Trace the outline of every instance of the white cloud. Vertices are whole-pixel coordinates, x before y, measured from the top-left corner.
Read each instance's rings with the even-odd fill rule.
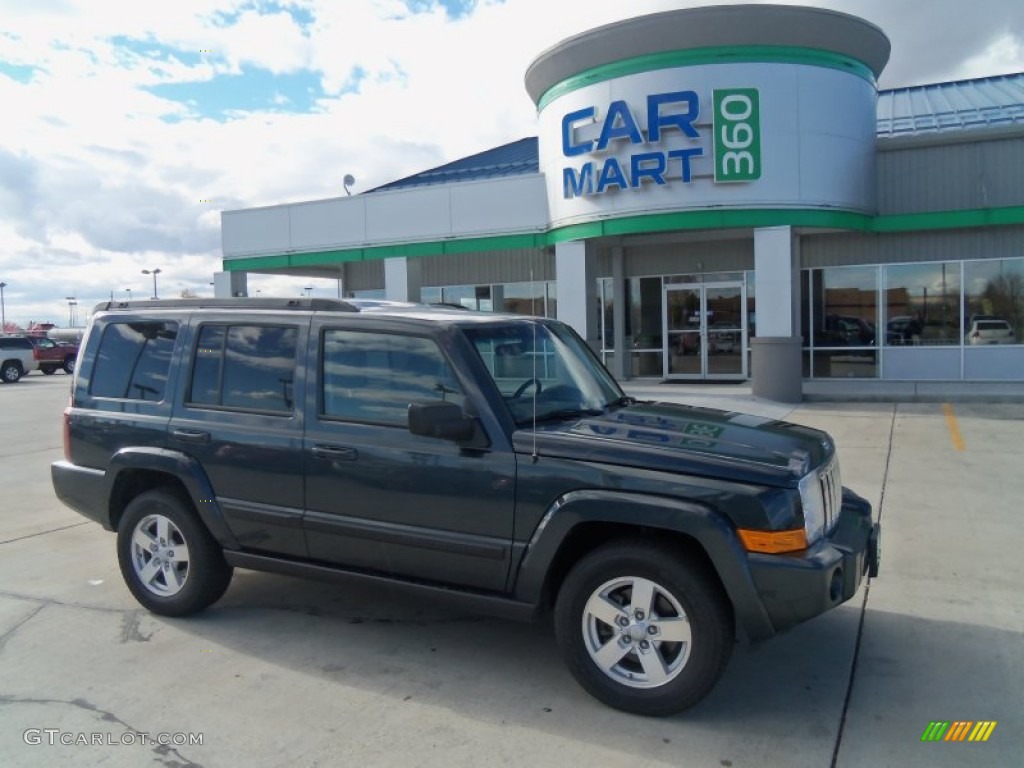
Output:
[[[66,295],[80,296],[82,306],[132,289],[138,297],[152,290],[140,269],[160,266],[161,294],[189,287],[203,295],[220,263],[218,210],[340,195],[345,173],[356,176],[355,192],[536,132],[535,111],[522,82],[532,58],[561,39],[609,21],[675,7],[712,4],[663,0],[480,0],[468,14],[452,20],[438,2],[415,14],[397,0],[286,0],[273,4],[248,0],[182,0],[160,4],[114,0],[0,0],[0,62],[38,68],[27,84],[0,75],[0,268],[9,318],[62,321],[67,318]],[[894,41],[894,57],[886,76],[895,85],[1024,69],[1020,38],[1022,5],[1008,0],[976,0],[969,15],[950,0],[823,0],[811,3],[861,15],[882,26]],[[311,114],[288,113],[298,100],[277,85],[266,95],[268,111],[240,113],[221,121],[197,116],[190,106],[157,96],[145,88],[162,83],[199,83],[246,68],[286,75],[307,71],[319,78],[327,95]],[[296,295],[313,283],[315,295],[334,295],[331,281],[261,277],[249,281],[255,290]],[[316,18],[307,28],[282,9],[296,8]],[[124,38],[146,45],[124,46]]]
[[[993,41],[983,52],[966,60],[959,65],[954,76],[960,79],[966,79],[1024,71],[1024,44],[1019,36],[1006,32]]]

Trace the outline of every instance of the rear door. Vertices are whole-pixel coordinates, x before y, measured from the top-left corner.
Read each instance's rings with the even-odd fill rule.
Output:
[[[188,374],[184,379],[168,433],[168,447],[194,457],[202,465],[212,484],[216,499],[231,530],[245,550],[303,557],[307,552],[301,526],[303,499],[302,460],[302,398],[305,382],[304,356],[309,318],[307,314],[228,313],[195,317],[188,330]]]
[[[452,441],[414,435],[408,431],[407,411],[410,401],[445,400],[468,408],[466,388],[434,335],[409,331],[373,329],[367,323],[315,318],[310,335],[310,358],[316,360],[307,396],[305,529],[311,558],[354,568],[492,590],[503,590],[508,572],[513,528],[515,460],[510,448],[467,449]]]

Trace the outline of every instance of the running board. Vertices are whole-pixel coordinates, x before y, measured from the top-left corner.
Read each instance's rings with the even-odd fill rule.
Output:
[[[236,567],[282,575],[339,583],[359,582],[397,588],[405,592],[452,604],[473,612],[519,621],[532,622],[537,616],[537,606],[499,596],[469,592],[441,586],[397,579],[373,574],[231,550],[223,550],[224,557],[228,564]]]

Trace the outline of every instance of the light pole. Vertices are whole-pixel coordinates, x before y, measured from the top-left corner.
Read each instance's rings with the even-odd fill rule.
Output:
[[[313,289],[313,286],[305,286],[304,289],[306,292],[306,296],[309,297],[311,296],[311,293]]]
[[[157,274],[161,273],[162,270],[159,268],[151,270],[145,269],[141,270],[142,274],[152,274],[153,278],[153,298],[158,300],[157,281]]]
[[[76,297],[72,296],[67,296],[66,299],[68,303],[69,311],[69,327],[75,327],[75,313],[74,309],[77,304]]]
[[[5,333],[6,331],[5,305],[3,295],[3,289],[7,286],[7,282],[0,282],[0,334]]]
[[[127,289],[123,289],[127,292],[128,298],[130,302],[132,299],[132,289],[128,288],[125,288]]]

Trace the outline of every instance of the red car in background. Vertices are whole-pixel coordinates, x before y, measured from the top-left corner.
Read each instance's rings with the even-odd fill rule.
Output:
[[[46,337],[28,336],[34,347],[34,356],[39,365],[39,369],[45,374],[51,375],[59,369],[63,369],[68,374],[73,374],[79,348],[77,344],[55,341]]]

